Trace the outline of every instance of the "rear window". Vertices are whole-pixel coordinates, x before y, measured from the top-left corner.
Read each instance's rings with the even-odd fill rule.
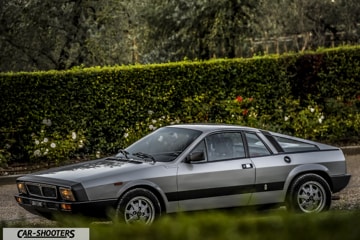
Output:
[[[273,136],[274,138],[279,144],[283,150],[285,152],[289,153],[293,152],[297,152],[316,151],[320,149],[315,145],[299,141],[287,138],[277,136]]]
[[[271,153],[267,147],[265,145],[260,139],[258,135],[254,133],[246,132],[245,135],[247,142],[249,153],[250,157],[258,157],[271,155]]]

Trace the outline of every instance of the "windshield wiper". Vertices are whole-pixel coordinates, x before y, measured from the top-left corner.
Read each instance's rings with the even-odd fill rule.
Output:
[[[151,155],[146,153],[140,152],[136,152],[138,153],[131,154],[142,159],[151,159],[154,164],[156,162],[155,158]]]
[[[126,162],[142,163],[144,162],[141,160],[131,159],[127,157],[126,158],[122,156],[110,156],[112,157],[107,157],[106,160],[114,160],[118,161],[120,160]]]
[[[129,156],[129,152],[127,152],[127,151],[123,149],[119,149],[118,153],[122,153],[120,154],[125,155],[123,156],[127,159],[129,159],[128,154]]]

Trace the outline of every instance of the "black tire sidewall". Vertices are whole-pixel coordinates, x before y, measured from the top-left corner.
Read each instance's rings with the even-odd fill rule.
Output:
[[[331,190],[329,185],[326,180],[322,177],[316,174],[310,173],[299,176],[299,177],[296,178],[291,186],[289,191],[287,195],[286,204],[287,209],[291,211],[298,212],[303,212],[300,208],[297,202],[297,195],[299,190],[301,186],[307,182],[316,182],[321,185],[324,189],[325,193],[325,203],[324,207],[320,211],[328,211],[331,205]]]
[[[154,207],[155,211],[155,221],[161,214],[161,206],[159,201],[155,195],[150,191],[146,189],[142,188],[136,188],[128,191],[124,194],[121,197],[118,202],[117,208],[116,211],[116,216],[117,220],[121,222],[125,222],[125,216],[124,216],[126,204],[127,205],[133,198],[138,197],[144,197],[150,200],[152,203]]]

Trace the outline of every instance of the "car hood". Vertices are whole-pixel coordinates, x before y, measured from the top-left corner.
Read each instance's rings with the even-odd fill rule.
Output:
[[[41,182],[45,181],[49,183],[54,183],[61,184],[61,182],[66,183],[77,183],[82,182],[87,180],[96,179],[107,177],[114,174],[119,175],[120,173],[129,172],[153,165],[153,163],[144,162],[138,161],[131,161],[123,159],[105,158],[101,159],[84,162],[50,169],[34,173],[18,178],[18,181],[28,181]]]

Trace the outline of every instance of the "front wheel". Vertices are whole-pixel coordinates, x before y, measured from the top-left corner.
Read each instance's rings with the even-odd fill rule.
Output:
[[[150,224],[160,215],[161,211],[161,207],[159,202],[156,196],[150,191],[146,189],[141,188],[137,188],[129,191],[124,194],[119,201],[117,209],[117,216],[119,220],[127,223],[142,222],[146,224]]]
[[[299,176],[293,183],[290,187],[287,197],[286,203],[287,209],[298,212],[309,213],[320,212],[325,211],[329,209],[331,204],[331,191],[329,185],[324,178],[316,174],[309,173]]]

